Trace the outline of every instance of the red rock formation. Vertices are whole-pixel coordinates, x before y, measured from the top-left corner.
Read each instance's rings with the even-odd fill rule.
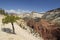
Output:
[[[35,20],[30,20],[27,22],[28,26],[29,26],[35,30],[37,31],[35,32],[37,32],[42,36],[40,37],[44,38],[44,40],[60,40],[60,25],[58,25],[54,23],[50,22],[52,23],[50,23],[43,19],[42,19],[38,22],[33,21]]]

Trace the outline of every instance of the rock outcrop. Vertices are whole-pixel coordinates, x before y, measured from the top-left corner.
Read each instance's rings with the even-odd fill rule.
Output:
[[[39,33],[41,37],[45,40],[60,40],[60,25],[56,24],[57,23],[48,22],[48,21],[44,19],[40,19],[39,21],[36,21],[32,19],[28,21],[27,24],[27,25],[33,29],[38,33]]]
[[[46,19],[48,21],[57,22],[55,23],[60,23],[60,8],[56,8],[58,9],[55,9],[48,11],[44,14],[42,18]]]

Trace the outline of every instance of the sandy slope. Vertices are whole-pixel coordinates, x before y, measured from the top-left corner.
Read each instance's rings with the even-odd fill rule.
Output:
[[[8,28],[12,29],[11,26],[11,24],[10,23],[5,25],[2,24],[2,20],[3,16],[0,15],[0,40],[42,40],[42,38],[39,39],[37,38],[27,31],[21,28],[15,23],[14,24],[16,35],[7,33],[2,31],[2,28]]]

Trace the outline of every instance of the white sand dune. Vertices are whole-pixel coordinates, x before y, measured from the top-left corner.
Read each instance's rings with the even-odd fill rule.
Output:
[[[12,29],[10,22],[9,24],[7,24],[3,25],[2,22],[2,18],[4,17],[0,15],[0,40],[44,40],[41,38],[37,38],[30,33],[28,31],[21,28],[15,23],[14,24],[16,34],[10,34],[2,31],[2,28],[8,28]]]

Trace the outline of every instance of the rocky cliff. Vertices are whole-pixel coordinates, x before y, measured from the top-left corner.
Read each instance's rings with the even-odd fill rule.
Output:
[[[57,8],[46,12],[43,16],[42,18],[46,19],[47,21],[51,21],[55,22],[60,23],[60,8]]]

